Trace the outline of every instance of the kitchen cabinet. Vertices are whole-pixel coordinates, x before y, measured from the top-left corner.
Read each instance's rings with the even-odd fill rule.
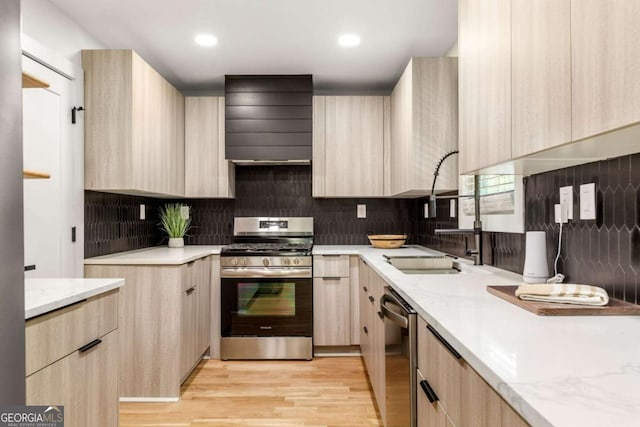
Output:
[[[540,1],[518,0],[511,0],[512,19],[511,44],[512,125],[512,150],[511,157],[515,158],[567,143],[571,140],[571,33],[570,0],[544,0]],[[590,59],[594,55],[590,51]]]
[[[225,110],[224,97],[205,96],[201,97],[185,97],[185,104],[185,197],[222,198],[233,198],[235,191],[235,168],[232,162],[225,159],[225,121],[224,114]]]
[[[389,97],[379,96],[313,96],[313,197],[384,197],[384,183],[385,175],[384,158],[385,146],[389,140]]]
[[[80,426],[114,427],[118,425],[118,291],[115,290],[31,319],[26,322],[25,338],[27,374],[26,381],[26,404],[31,405],[63,405],[65,409],[65,425],[72,427]]]
[[[442,336],[423,319],[418,316],[418,360],[417,364],[418,410],[418,426],[447,426],[502,427],[524,426],[528,425],[481,377]],[[433,402],[427,399],[430,391]]]
[[[85,74],[85,189],[99,191],[156,196],[181,196],[185,194],[184,145],[185,130],[184,123],[184,96],[169,83],[132,50],[83,50],[82,61]]]
[[[458,58],[438,58],[414,57],[409,62],[391,95],[391,131],[389,175],[391,196],[418,196],[430,194],[437,162],[447,153],[458,148]],[[455,159],[444,164],[436,183],[436,191],[456,190],[458,186],[458,170]]]
[[[379,307],[380,299],[384,293],[385,281],[360,258],[359,265],[360,289],[360,311],[361,331],[360,342],[362,354],[378,408],[383,422],[386,418],[385,405],[385,337],[384,324]]]
[[[460,152],[459,157],[460,173],[465,174],[475,170],[511,159],[512,155],[511,148],[511,24],[511,0],[459,0],[459,146]]]
[[[119,300],[120,348],[120,396],[124,398],[155,398],[178,399],[180,395],[180,384],[197,364],[210,343],[210,295],[211,261],[208,256],[180,265],[85,265],[85,276],[97,278],[120,277],[126,279],[126,286],[121,289]]]
[[[313,274],[314,298],[314,346],[341,346],[358,345],[360,341],[359,329],[358,288],[358,257],[344,254],[339,255],[314,255],[314,270]]]
[[[571,64],[572,98],[572,139],[577,140],[632,124],[640,121],[640,82],[637,77],[640,69],[640,34],[637,30],[640,25],[640,0],[573,0],[571,4]]]

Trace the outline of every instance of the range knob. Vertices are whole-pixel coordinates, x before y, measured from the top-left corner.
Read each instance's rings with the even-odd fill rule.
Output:
[[[237,258],[233,258],[231,261],[232,266],[238,266],[238,260]]]
[[[270,261],[269,258],[263,258],[263,260],[262,261],[264,266],[267,267],[270,265]]]
[[[297,257],[293,259],[294,266],[295,265],[299,265],[300,263],[299,257],[298,259]]]
[[[289,265],[291,264],[291,260],[287,257],[283,257],[285,258],[282,258],[282,264],[285,265]]]
[[[247,266],[247,258],[242,258],[241,260],[242,266]]]

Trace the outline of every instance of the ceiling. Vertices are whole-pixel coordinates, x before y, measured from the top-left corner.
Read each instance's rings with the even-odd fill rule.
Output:
[[[321,91],[365,91],[390,90],[411,56],[442,56],[455,44],[457,37],[457,1],[450,0],[148,0],[50,0],[60,9],[108,48],[132,48],[180,90],[189,93],[223,91],[225,74],[314,74],[314,89]],[[337,45],[337,38],[343,33],[357,33],[362,41],[358,47],[344,48]],[[219,40],[218,46],[206,48],[194,44],[194,36],[200,33],[213,33]]]

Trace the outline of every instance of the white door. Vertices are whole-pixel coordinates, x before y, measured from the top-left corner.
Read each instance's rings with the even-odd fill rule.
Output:
[[[25,169],[45,172],[51,175],[51,179],[33,179],[24,181],[24,214],[25,266],[36,265],[35,270],[25,272],[25,277],[31,278],[38,277],[76,277],[76,266],[75,245],[80,244],[71,242],[71,228],[77,221],[77,207],[73,196],[75,165],[69,120],[70,112],[71,81],[28,58],[23,57],[23,71],[28,73],[48,83],[50,87],[46,89],[23,89],[23,161]]]

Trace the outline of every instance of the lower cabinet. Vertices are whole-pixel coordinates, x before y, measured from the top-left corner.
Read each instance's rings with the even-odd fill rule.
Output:
[[[528,425],[480,376],[472,367],[467,364],[454,348],[421,318],[418,317],[418,360],[417,373],[418,403],[418,426],[501,427],[523,427]]]
[[[342,255],[314,255],[313,289],[314,307],[314,346],[343,346],[356,345],[360,342],[357,292],[358,282],[358,256]]]
[[[116,427],[118,423],[118,360],[117,291],[110,292],[27,321],[25,334],[27,359],[26,400],[27,405],[55,405],[64,406],[65,426],[70,427],[94,426],[99,427]],[[61,352],[66,354],[59,359]]]
[[[198,362],[209,346],[210,339],[211,263],[210,256],[181,265],[85,265],[85,276],[97,278],[120,277],[125,278],[126,284],[121,290],[119,301],[120,347],[119,365],[120,375],[119,384],[120,398],[179,398],[181,384]]]
[[[360,293],[360,319],[361,327],[360,346],[376,401],[382,419],[386,426],[385,394],[385,335],[384,324],[379,307],[385,284],[384,280],[361,259],[359,263]]]

